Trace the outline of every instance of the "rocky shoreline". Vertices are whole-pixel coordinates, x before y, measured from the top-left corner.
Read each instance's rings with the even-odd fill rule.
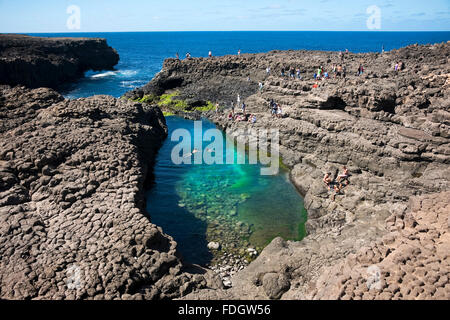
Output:
[[[165,120],[159,108],[125,101],[106,96],[99,96],[69,101],[51,89],[41,88],[32,90],[21,87],[0,86],[0,229],[0,299],[173,299],[184,295],[196,288],[221,285],[210,272],[199,267],[183,265],[176,249],[177,243],[149,220],[145,209],[144,186],[151,173],[156,152],[167,135]]]
[[[46,38],[12,34],[0,34],[0,84],[13,86],[22,85],[31,88],[47,87],[56,89],[64,83],[73,81],[83,76],[86,71],[91,70],[95,71],[110,70],[119,62],[119,56],[116,50],[108,46],[105,39],[83,38]]]
[[[449,43],[424,46],[412,46],[382,54],[347,54],[342,62],[335,52],[293,51],[181,61],[168,59],[160,73],[146,86],[128,93],[122,100],[103,95],[69,101],[52,89],[0,86],[0,299],[389,299],[448,299],[450,295],[449,221],[450,159],[450,62]],[[257,116],[255,127],[280,129],[282,160],[291,168],[291,179],[304,196],[308,211],[307,236],[302,242],[284,241],[278,237],[248,266],[239,256],[228,254],[210,269],[185,265],[177,251],[177,243],[151,222],[145,211],[144,187],[149,181],[156,152],[168,133],[162,112],[153,102],[166,93],[176,96],[188,110],[170,110],[191,117],[207,116],[221,128],[236,130],[248,127],[248,123],[228,121],[226,108],[239,92],[249,111]],[[117,53],[102,40],[73,39],[39,40],[27,50],[22,36],[13,36],[5,42],[2,34],[0,68],[2,75],[20,75],[20,79],[9,78],[0,82],[26,85],[30,87],[53,86],[72,80],[88,69],[108,69],[118,62]],[[322,181],[323,173],[329,171],[336,175],[344,164],[351,170],[350,184],[334,201]],[[312,74],[319,65],[328,66],[345,62],[349,72],[347,78],[322,81],[313,90]],[[283,105],[284,119],[273,119],[268,112],[268,103],[272,98]],[[280,77],[280,70],[290,66],[300,66],[303,80]],[[224,109],[218,113],[208,111],[211,102],[218,102]],[[392,64],[402,60],[406,70],[394,73]],[[367,286],[370,270],[375,270],[374,289]],[[361,62],[367,71],[362,77],[353,73]],[[80,48],[87,56],[72,57]],[[262,93],[258,89],[258,82],[265,84]],[[266,66],[271,66],[272,74],[266,75]]]
[[[206,59],[166,60],[162,71],[147,85],[126,94],[127,99],[140,99],[174,93],[191,108],[211,102],[218,102],[224,110],[217,115],[213,112],[203,113],[222,128],[236,130],[249,127],[279,129],[281,142],[280,150],[283,160],[291,169],[291,179],[305,197],[305,205],[308,211],[307,238],[299,243],[274,240],[250,266],[233,277],[233,288],[229,290],[201,290],[188,296],[193,299],[270,299],[326,298],[331,296],[318,293],[312,295],[309,289],[327,274],[335,274],[342,261],[390,235],[389,224],[393,217],[402,217],[413,210],[407,203],[413,199],[440,198],[440,208],[448,208],[448,198],[438,193],[450,190],[450,114],[449,110],[450,72],[450,44],[442,44],[421,46],[415,45],[385,53],[345,54],[342,60],[336,52],[302,51],[272,52],[264,54],[218,57]],[[450,271],[448,254],[437,257],[438,253],[430,249],[429,254],[439,261],[440,274],[435,282],[425,284],[435,288],[423,289],[425,283],[420,276],[406,272],[399,275],[396,284],[400,289],[393,293],[398,299],[441,298],[443,293],[449,298],[448,276]],[[334,199],[322,181],[324,174],[330,171],[335,178],[345,164],[351,172],[350,185]],[[252,125],[228,120],[228,107],[239,93],[247,106],[247,112],[257,116],[257,122]],[[346,66],[347,74],[345,78],[333,78],[316,82],[312,76],[320,65],[329,70],[340,63]],[[390,250],[373,260],[371,264],[360,262],[363,270],[375,265],[379,267],[384,278],[389,278],[389,268],[384,269],[383,261],[391,259]],[[362,294],[349,294],[355,284],[347,286],[346,294],[339,294],[333,298],[366,298],[387,297],[387,294],[364,294],[372,290],[361,288]],[[283,106],[283,119],[271,118],[268,102],[272,99]],[[281,76],[282,69],[300,68],[303,80]],[[448,211],[430,207],[426,209],[439,214],[438,221],[448,221]],[[448,226],[443,226],[435,236],[445,242]],[[411,285],[415,280],[422,289],[411,294]],[[402,60],[405,70],[395,72],[394,65]],[[361,63],[365,68],[365,73],[359,77],[356,72]],[[427,243],[417,242],[411,245],[419,251]],[[407,256],[411,250],[399,245],[399,252]],[[418,266],[422,262],[412,259],[411,266]],[[385,293],[388,287],[382,287],[378,293]],[[258,83],[263,83],[263,91],[258,88]],[[265,73],[268,66],[272,69],[270,74]],[[401,288],[410,288],[410,292],[403,292]]]

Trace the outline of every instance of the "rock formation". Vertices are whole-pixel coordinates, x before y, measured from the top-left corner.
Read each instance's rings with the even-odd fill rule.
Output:
[[[179,61],[172,59],[166,60],[162,71],[147,85],[126,94],[127,98],[134,99],[176,92],[179,98],[190,104],[201,105],[209,101],[218,102],[226,109],[240,94],[247,107],[247,112],[258,116],[255,124],[229,121],[225,110],[217,115],[212,111],[206,115],[221,127],[234,130],[245,128],[277,128],[280,132],[280,150],[283,160],[291,169],[291,179],[305,197],[305,204],[309,215],[307,225],[308,237],[300,243],[288,242],[276,239],[268,246],[257,260],[233,278],[233,288],[229,290],[205,290],[192,294],[188,298],[227,299],[356,298],[449,298],[449,264],[447,230],[449,193],[440,193],[450,190],[450,43],[422,46],[415,45],[384,53],[346,54],[341,58],[336,52],[291,51]],[[364,293],[362,278],[349,278],[348,266],[355,266],[364,271],[368,264],[375,264],[386,281],[378,293]],[[335,178],[344,165],[351,171],[350,184],[334,197],[321,180],[328,171]],[[283,107],[283,119],[272,118],[268,104],[272,99]],[[415,259],[403,259],[409,267],[389,269],[396,256],[411,257],[426,252]],[[408,202],[421,196],[429,203],[420,210],[408,207]],[[301,79],[281,76],[281,69],[300,68]],[[331,79],[316,81],[312,76],[321,65],[330,75]],[[346,69],[346,77],[334,77],[333,68],[341,65]],[[413,219],[426,220],[423,224],[404,221],[407,212],[416,212]],[[436,273],[431,280],[422,280],[432,268]],[[391,234],[392,218],[399,234]],[[405,68],[396,72],[394,65],[401,62]],[[361,75],[356,74],[361,63],[366,71]],[[430,199],[439,199],[439,204],[429,204]],[[383,237],[394,238],[386,244]],[[271,74],[266,73],[266,67],[271,67]],[[411,272],[415,268],[422,270],[417,273]],[[264,90],[258,90],[261,81]],[[427,214],[434,217],[428,222]]]
[[[155,154],[168,133],[163,115],[159,109],[106,96],[98,96],[70,101],[65,99],[53,90],[43,88],[32,90],[21,87],[0,86],[0,299],[162,299],[175,298],[206,285],[210,280],[204,270],[197,269],[195,274],[187,273],[176,251],[176,243],[158,227],[152,224],[145,212],[144,185],[151,172]]]
[[[71,38],[44,38],[21,35],[14,35],[0,34],[0,84],[13,85],[23,85],[30,88],[47,87],[56,88],[65,82],[72,81],[83,76],[84,72],[90,70],[98,71],[103,70],[111,70],[119,62],[119,56],[115,49],[108,46],[105,39]]]

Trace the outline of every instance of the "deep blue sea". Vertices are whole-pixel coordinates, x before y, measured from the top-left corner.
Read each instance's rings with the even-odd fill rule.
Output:
[[[211,49],[213,55],[219,56],[237,53],[239,49],[244,53],[256,53],[274,50],[282,50],[297,49],[338,51],[347,49],[353,52],[380,52],[383,45],[386,51],[416,43],[425,44],[441,42],[450,40],[450,32],[137,32],[135,33],[87,33],[35,34],[31,35],[54,37],[60,36],[79,37],[95,37],[106,38],[109,45],[117,49],[121,59],[116,68],[116,72],[87,73],[85,78],[72,85],[66,86],[63,91],[66,96],[72,98],[84,97],[96,94],[107,94],[117,97],[134,88],[144,85],[154,77],[161,69],[164,59],[175,56],[178,51],[182,59],[188,51],[194,57],[206,57]]]
[[[288,179],[288,172],[282,169],[277,176],[260,176],[260,165],[174,165],[171,160],[171,152],[176,143],[168,138],[158,155],[154,171],[155,183],[147,192],[147,210],[153,222],[161,227],[178,242],[178,248],[186,261],[204,265],[210,264],[224,252],[245,254],[247,247],[255,248],[259,251],[275,237],[280,236],[288,240],[301,240],[305,235],[305,222],[307,217],[302,198]],[[129,90],[144,85],[160,71],[164,60],[179,53],[182,59],[188,51],[195,57],[206,57],[210,49],[215,56],[237,54],[239,48],[242,53],[255,53],[276,50],[302,49],[338,51],[347,49],[353,52],[380,52],[383,46],[386,51],[416,43],[423,44],[442,42],[450,40],[450,32],[158,32],[154,33],[98,33],[66,34],[32,34],[39,36],[101,37],[107,39],[109,45],[117,49],[121,59],[114,71],[96,72],[87,72],[83,79],[65,86],[60,90],[66,97],[71,99],[101,94],[106,94],[119,97]],[[168,116],[169,137],[174,130],[181,128],[193,133],[194,125],[192,121]],[[210,251],[207,246],[212,241],[221,243],[221,252]],[[211,122],[203,119],[203,126],[208,129],[215,128]],[[247,156],[237,153],[238,158]]]

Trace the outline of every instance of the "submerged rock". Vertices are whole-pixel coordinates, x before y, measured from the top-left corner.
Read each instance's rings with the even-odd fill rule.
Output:
[[[208,243],[208,249],[213,250],[219,250],[221,246],[220,245],[218,242],[212,242]]]

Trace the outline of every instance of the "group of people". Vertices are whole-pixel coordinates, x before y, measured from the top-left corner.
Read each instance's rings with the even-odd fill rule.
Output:
[[[186,53],[185,57],[187,58],[185,59],[191,59],[191,53],[187,52],[189,53]],[[209,51],[208,53],[208,57],[212,58],[211,57],[213,56],[212,51]],[[176,54],[176,59],[179,60],[180,60],[180,56],[178,52]],[[241,51],[239,48],[238,55],[239,56],[241,55]]]
[[[271,111],[272,117],[282,118],[283,116],[282,106],[277,103],[272,99],[269,104],[269,110]]]
[[[286,76],[286,70],[288,70],[289,77],[292,78],[302,79],[301,75],[301,71],[298,67],[297,69],[293,67],[289,68],[290,69],[286,68],[283,67],[281,70],[281,76],[284,77]]]
[[[246,106],[245,102],[241,101],[241,97],[238,93],[237,97],[237,101],[236,105],[232,102],[231,105],[231,110],[229,114],[228,115],[228,120],[233,121],[239,122],[243,121],[251,123],[256,123],[256,115],[252,114],[247,114],[246,110]],[[241,107],[241,113],[236,115],[235,111],[235,106],[239,106]]]
[[[350,176],[349,170],[344,165],[343,169],[343,173],[341,174],[335,179],[332,178],[332,174],[329,172],[326,173],[323,179],[324,184],[327,186],[328,190],[334,190],[335,193],[333,194],[332,199],[334,202],[336,194],[340,194],[343,189],[350,184],[349,178]]]
[[[228,114],[228,119],[229,121],[242,122],[247,122],[252,123],[250,124],[256,123],[257,120],[256,115],[252,114],[248,114],[244,113],[240,114],[235,114],[233,110]]]

